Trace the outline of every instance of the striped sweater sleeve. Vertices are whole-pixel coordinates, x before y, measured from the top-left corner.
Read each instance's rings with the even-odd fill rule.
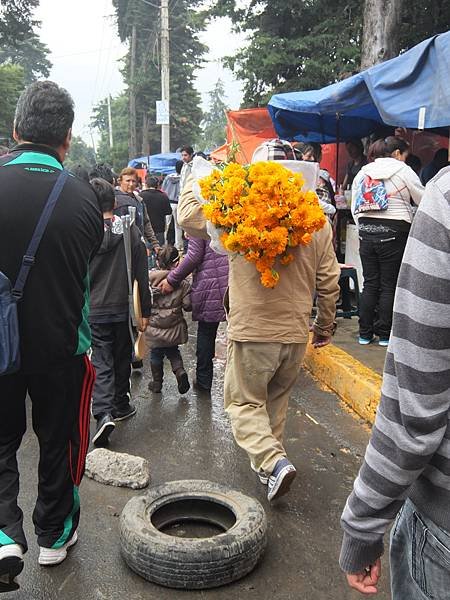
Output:
[[[450,489],[450,435],[449,431],[450,385],[450,168],[446,168],[428,184],[410,233],[399,276],[394,306],[393,326],[384,369],[381,400],[364,461],[342,514],[341,522],[344,532],[340,558],[341,569],[349,573],[356,573],[374,562],[383,552],[383,536],[415,484],[419,483],[431,492],[431,497]]]

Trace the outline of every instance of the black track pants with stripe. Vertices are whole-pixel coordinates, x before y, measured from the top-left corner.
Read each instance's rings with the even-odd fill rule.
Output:
[[[33,520],[40,547],[59,548],[68,541],[77,527],[79,519],[79,507],[78,488],[84,472],[85,459],[89,443],[90,403],[95,372],[88,358],[84,355],[76,357],[44,373],[32,374],[17,373],[0,377],[0,546],[18,542],[26,551],[27,545],[22,525],[23,514],[17,503],[19,488],[19,476],[16,455],[27,426],[25,400],[28,393],[32,404],[32,425],[39,441],[40,453],[38,472],[39,483],[37,500],[33,514]]]

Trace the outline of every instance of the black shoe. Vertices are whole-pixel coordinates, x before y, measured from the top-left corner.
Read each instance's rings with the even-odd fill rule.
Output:
[[[197,380],[194,378],[192,383],[193,389],[199,393],[204,394],[210,394],[211,392],[211,387],[205,387],[199,384]]]
[[[114,420],[110,414],[105,414],[97,420],[97,427],[96,432],[92,439],[93,443],[96,447],[101,447],[107,445],[109,441],[109,436],[115,427]]]
[[[149,390],[154,393],[161,393],[162,391],[162,381],[153,380],[149,382],[148,387]]]
[[[188,381],[188,376],[184,368],[179,368],[175,373],[178,385],[178,390],[180,394],[185,394],[190,388],[189,379]]]
[[[129,403],[126,407],[118,409],[112,410],[112,414],[114,421],[120,421],[125,420],[131,417],[136,414],[137,410],[134,404]]]
[[[1,546],[0,561],[0,593],[18,590],[20,586],[15,579],[22,571],[24,566],[22,548],[16,544]]]

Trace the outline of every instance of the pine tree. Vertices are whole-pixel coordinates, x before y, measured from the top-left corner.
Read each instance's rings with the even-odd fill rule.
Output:
[[[108,109],[106,100],[101,101],[94,109],[94,113],[90,124],[100,132],[100,141],[97,150],[97,162],[105,162],[112,166],[116,172],[120,172],[128,163],[128,135],[129,131],[128,112],[128,96],[124,93],[111,99],[111,109],[113,133],[113,148],[110,147],[109,140]]]
[[[211,150],[225,143],[226,139],[226,135],[225,131],[226,125],[226,111],[229,109],[224,101],[225,93],[224,83],[219,78],[214,87],[209,93],[209,110],[205,113],[202,125],[203,132],[201,138],[204,149]]]
[[[20,65],[24,72],[24,85],[28,84],[42,76],[48,77],[52,64],[47,57],[49,52],[48,47],[40,41],[36,31],[41,23],[33,18],[33,12],[39,4],[39,0],[1,0],[0,7],[0,64],[13,64]]]
[[[161,99],[159,40],[159,10],[154,3],[145,3],[138,0],[112,0],[116,10],[118,29],[122,41],[129,41],[133,24],[137,25],[136,60],[134,81],[130,75],[130,51],[127,55],[123,72],[127,87],[127,97],[132,89],[136,95],[136,112],[137,146],[142,155],[158,153],[160,149],[160,126],[156,126],[156,101]],[[195,3],[187,0],[173,0],[169,6],[170,12],[170,79],[171,145],[173,150],[184,144],[190,144],[198,136],[202,114],[200,107],[200,97],[194,86],[194,71],[201,63],[205,48],[198,40],[198,33],[204,26],[204,20],[199,13],[194,11]]]
[[[244,106],[265,105],[273,93],[320,88],[360,71],[363,17],[365,2],[358,0],[336,0],[331,3],[327,0],[251,0],[244,5],[240,0],[213,0],[213,6],[209,11],[210,16],[230,16],[236,30],[247,33],[249,43],[232,57],[228,58],[227,63],[239,79],[244,81]],[[400,23],[389,35],[397,50],[404,51],[430,36],[450,29],[450,1],[444,0],[376,0],[382,9],[381,14],[383,28],[385,16],[395,7],[402,7]],[[369,41],[374,38],[374,31],[369,31]],[[371,5],[374,0],[367,0]],[[389,56],[396,51],[389,51]]]
[[[24,86],[24,76],[23,69],[16,65],[4,65],[0,67],[0,143],[7,142],[12,139],[12,134],[15,108],[20,94]]]

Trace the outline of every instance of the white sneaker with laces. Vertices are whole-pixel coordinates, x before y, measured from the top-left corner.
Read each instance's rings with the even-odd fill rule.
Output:
[[[76,530],[71,539],[65,544],[60,548],[55,549],[51,548],[40,547],[40,551],[38,561],[40,565],[45,566],[50,566],[57,565],[61,563],[66,559],[67,555],[67,550],[77,543],[78,538]]]

